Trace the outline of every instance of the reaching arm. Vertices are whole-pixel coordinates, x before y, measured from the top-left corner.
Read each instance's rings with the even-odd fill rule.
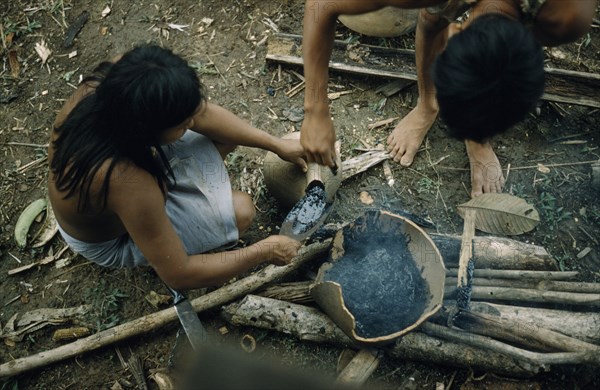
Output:
[[[446,0],[382,0],[378,1],[350,0],[343,1],[319,0],[307,0],[305,6],[303,33],[303,46],[304,72],[306,84],[304,101],[305,117],[301,131],[301,142],[309,161],[333,167],[335,158],[335,132],[330,115],[327,95],[328,73],[328,65],[332,51],[337,17],[342,14],[361,14],[377,10],[386,6],[393,6],[401,8],[422,8],[442,3]]]
[[[133,170],[126,181],[112,181],[108,206],[119,216],[129,234],[161,279],[173,289],[187,289],[218,285],[255,266],[265,262],[270,262],[280,265],[288,264],[297,253],[300,243],[285,236],[271,236],[245,248],[231,251],[208,254],[187,255],[180,238],[176,233],[165,211],[164,198],[153,177],[145,171],[135,167],[126,167]]]
[[[304,152],[299,143],[295,140],[287,140],[276,137],[254,127],[231,112],[222,107],[212,103],[206,103],[204,107],[194,116],[193,121],[192,130],[208,137],[217,142],[228,145],[237,145],[260,148],[266,150],[271,151],[279,155],[284,160],[297,164],[304,170],[306,170],[306,163],[303,158]]]

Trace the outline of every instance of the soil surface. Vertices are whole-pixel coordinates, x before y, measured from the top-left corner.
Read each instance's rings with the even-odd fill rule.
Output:
[[[9,271],[57,254],[65,245],[58,235],[43,247],[19,249],[12,235],[19,215],[32,201],[46,196],[48,134],[57,112],[80,80],[99,63],[144,42],[154,42],[170,48],[185,57],[201,76],[212,101],[222,105],[259,128],[279,136],[299,130],[303,93],[288,98],[284,92],[299,84],[300,67],[281,66],[265,61],[268,40],[276,31],[301,35],[304,1],[212,0],[126,1],[18,0],[1,2],[0,13],[4,39],[0,51],[0,274],[0,325],[4,328],[13,316],[41,308],[69,308],[87,304],[93,308],[77,323],[55,323],[25,334],[20,341],[5,340],[0,349],[0,363],[56,348],[67,341],[53,341],[54,330],[82,325],[94,332],[158,311],[146,298],[152,293],[168,294],[152,270],[102,269],[67,251],[56,260],[10,276]],[[525,121],[493,141],[507,179],[505,191],[525,199],[539,210],[542,221],[536,229],[517,239],[546,247],[561,269],[580,271],[579,281],[600,282],[600,220],[599,189],[592,186],[591,161],[600,159],[600,112],[596,108],[544,102]],[[456,206],[469,200],[470,180],[465,145],[446,136],[439,120],[430,132],[412,167],[405,169],[390,163],[395,184],[390,186],[381,164],[345,181],[338,191],[337,206],[328,220],[335,222],[351,222],[368,207],[403,210],[435,222],[437,232],[461,234],[463,221],[456,212]],[[180,324],[173,322],[156,331],[0,382],[1,389],[97,389],[137,387],[133,374],[122,364],[135,354],[141,363],[144,378],[170,364]],[[353,91],[330,102],[344,160],[360,153],[356,148],[374,148],[384,143],[393,124],[369,130],[367,125],[384,119],[405,116],[416,102],[417,92],[414,85],[386,99],[375,90],[391,80],[354,76],[332,72],[330,92]],[[437,382],[452,388],[600,388],[597,370],[586,366],[560,367],[533,378],[509,379],[463,369],[406,361],[384,360],[367,383],[399,388],[436,388]],[[227,325],[216,309],[199,315],[213,336],[239,347],[244,335],[251,335],[257,347],[249,356],[258,360],[274,354],[279,362],[291,367],[315,370],[334,378],[341,347],[312,344],[273,332]],[[250,193],[257,207],[257,220],[242,244],[256,241],[277,230],[285,215],[263,185],[261,167],[264,151],[240,148],[227,159],[234,187]],[[597,19],[589,34],[575,43],[546,51],[549,66],[599,74],[600,36]],[[413,49],[414,35],[385,40],[362,37],[338,25],[339,40]],[[85,10],[90,15],[70,47],[63,46],[69,28]],[[317,272],[315,268],[302,270],[291,280],[306,280]],[[44,47],[52,51],[44,63]],[[158,388],[155,381],[148,380],[149,388]],[[191,298],[205,291],[190,291]],[[159,310],[170,305],[157,303]]]

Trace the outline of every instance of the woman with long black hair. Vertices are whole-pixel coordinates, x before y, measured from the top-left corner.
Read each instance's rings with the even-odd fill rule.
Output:
[[[300,243],[287,237],[275,235],[242,249],[226,251],[250,225],[255,215],[254,206],[248,194],[232,190],[223,159],[237,145],[262,148],[276,153],[282,158],[306,168],[302,149],[298,141],[283,140],[251,126],[227,110],[207,101],[204,89],[195,72],[184,60],[167,49],[152,45],[143,45],[133,49],[114,62],[102,62],[92,75],[84,80],[58,114],[51,136],[49,151],[49,195],[63,238],[75,252],[101,265],[114,267],[151,265],[164,282],[176,289],[187,289],[219,284],[260,263],[286,264],[296,255]]]

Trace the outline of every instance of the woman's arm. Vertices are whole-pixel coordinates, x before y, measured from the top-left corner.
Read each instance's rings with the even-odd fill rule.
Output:
[[[306,164],[303,158],[304,154],[303,150],[298,141],[281,139],[254,127],[228,110],[213,103],[206,103],[198,113],[194,116],[191,130],[195,131],[208,137],[217,142],[228,145],[237,145],[260,148],[266,150],[271,151],[275,153],[285,160],[299,165],[301,168],[306,169]]]
[[[162,280],[174,289],[187,289],[218,285],[247,270],[262,263],[269,262],[281,265],[288,264],[297,253],[300,243],[285,236],[271,236],[248,247],[231,251],[209,254],[187,255],[181,240],[175,231],[166,213],[163,196],[154,179],[150,174],[136,167],[127,167],[131,172],[126,176],[128,180],[111,182],[108,207],[119,216],[128,233]]]

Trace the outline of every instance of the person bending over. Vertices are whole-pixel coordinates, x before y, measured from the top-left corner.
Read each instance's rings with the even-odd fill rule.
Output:
[[[421,8],[416,30],[416,57],[419,97],[414,109],[398,123],[387,139],[387,148],[392,158],[403,166],[410,166],[425,136],[439,114],[449,130],[450,135],[464,140],[471,168],[471,195],[476,196],[485,192],[501,192],[504,182],[501,167],[489,141],[492,136],[506,130],[521,120],[537,102],[542,94],[544,86],[543,53],[541,45],[554,46],[573,41],[580,37],[590,28],[596,7],[597,0],[344,0],[307,0],[305,6],[303,40],[303,51],[306,88],[304,105],[305,117],[301,130],[301,141],[306,153],[307,160],[333,167],[335,134],[327,97],[328,65],[333,45],[336,19],[340,14],[360,14],[391,6],[402,8]],[[469,9],[469,18],[461,24],[455,22],[456,18]]]
[[[133,49],[114,62],[103,62],[95,70],[93,75],[85,79],[59,112],[51,136],[49,151],[50,168],[48,186],[49,196],[62,236],[74,251],[103,266],[120,267],[152,266],[164,283],[175,289],[186,289],[217,285],[244,271],[264,262],[285,265],[297,254],[300,243],[287,237],[274,235],[245,248],[226,251],[250,225],[255,215],[254,205],[247,194],[232,190],[223,159],[237,145],[262,148],[274,152],[284,159],[305,168],[302,149],[298,141],[283,140],[251,126],[227,110],[206,100],[204,89],[195,72],[184,60],[167,49],[152,45],[143,45]]]

